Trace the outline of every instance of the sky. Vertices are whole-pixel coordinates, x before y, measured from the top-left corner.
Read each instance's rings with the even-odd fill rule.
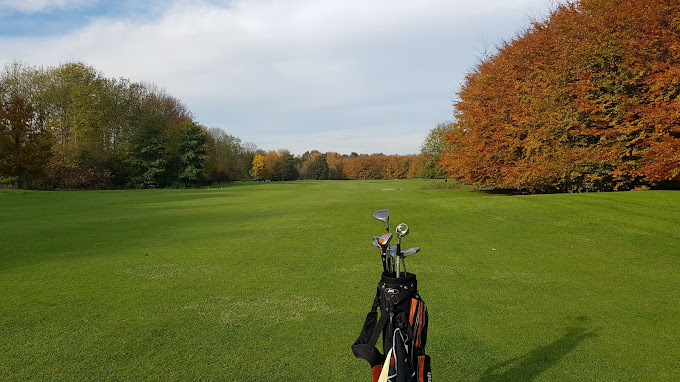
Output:
[[[510,40],[527,28],[533,20],[544,20],[555,3],[549,0],[201,0],[0,0],[0,68],[17,60],[32,66],[53,67],[76,60],[94,67],[107,77],[154,83],[185,104],[200,124],[222,130],[264,150],[287,149],[297,156],[309,150],[407,155],[419,153],[424,137],[439,123],[453,120],[453,102],[466,77],[483,55],[505,40]]]

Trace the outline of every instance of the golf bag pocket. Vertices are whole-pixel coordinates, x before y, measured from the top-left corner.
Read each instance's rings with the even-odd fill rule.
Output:
[[[416,374],[415,372],[417,382],[431,382],[432,380],[431,374],[430,359],[428,355],[417,356]]]

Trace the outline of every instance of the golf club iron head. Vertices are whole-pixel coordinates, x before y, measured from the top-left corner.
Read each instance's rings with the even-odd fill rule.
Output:
[[[382,209],[375,211],[373,214],[373,218],[380,221],[384,222],[386,226],[386,232],[389,232],[389,210],[387,209]]]

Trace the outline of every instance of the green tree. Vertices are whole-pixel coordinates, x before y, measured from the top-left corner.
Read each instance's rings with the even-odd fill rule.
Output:
[[[163,185],[167,163],[166,158],[166,149],[165,142],[162,140],[164,129],[161,121],[153,115],[140,110],[138,123],[131,137],[131,150],[128,162],[131,169],[131,185],[138,188],[156,188]]]
[[[226,133],[222,129],[215,127],[206,129],[207,141],[207,154],[208,156],[205,167],[213,182],[221,182],[239,180],[244,180],[252,163],[252,158],[248,159],[244,158],[244,151],[240,139]],[[247,165],[243,164],[247,160]]]
[[[452,148],[446,141],[444,135],[452,129],[451,122],[441,122],[432,129],[425,138],[421,146],[421,154],[426,158],[423,164],[422,176],[425,178],[432,178],[437,179],[446,177],[446,171],[444,167],[439,164],[443,152]]]
[[[297,168],[297,159],[287,150],[279,150],[279,160],[275,163],[274,169],[273,180],[282,181],[286,181],[295,180],[299,178],[299,172]]]
[[[179,157],[180,167],[175,186],[183,188],[188,187],[195,187],[204,184],[209,178],[204,170],[204,166],[208,157],[207,154],[206,136],[201,127],[189,120],[186,125],[181,131],[182,140],[179,149]]]
[[[131,156],[129,160],[132,171],[131,185],[138,188],[156,188],[162,186],[166,168],[167,161],[165,159],[165,147],[160,137],[159,129],[152,127],[138,131],[133,141]]]
[[[326,157],[326,154],[319,153],[308,159],[303,167],[305,170],[305,178],[308,179],[326,180],[329,179],[330,171]]]

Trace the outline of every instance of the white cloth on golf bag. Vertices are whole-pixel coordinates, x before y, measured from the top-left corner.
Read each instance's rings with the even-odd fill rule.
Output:
[[[382,369],[381,373],[379,377],[378,382],[388,382],[389,364],[391,361],[392,349],[390,349],[386,356]]]
[[[411,382],[415,380],[415,373],[410,365],[408,353],[406,351],[404,340],[401,330],[398,328],[393,332],[392,343],[392,347],[389,351],[378,382]]]

